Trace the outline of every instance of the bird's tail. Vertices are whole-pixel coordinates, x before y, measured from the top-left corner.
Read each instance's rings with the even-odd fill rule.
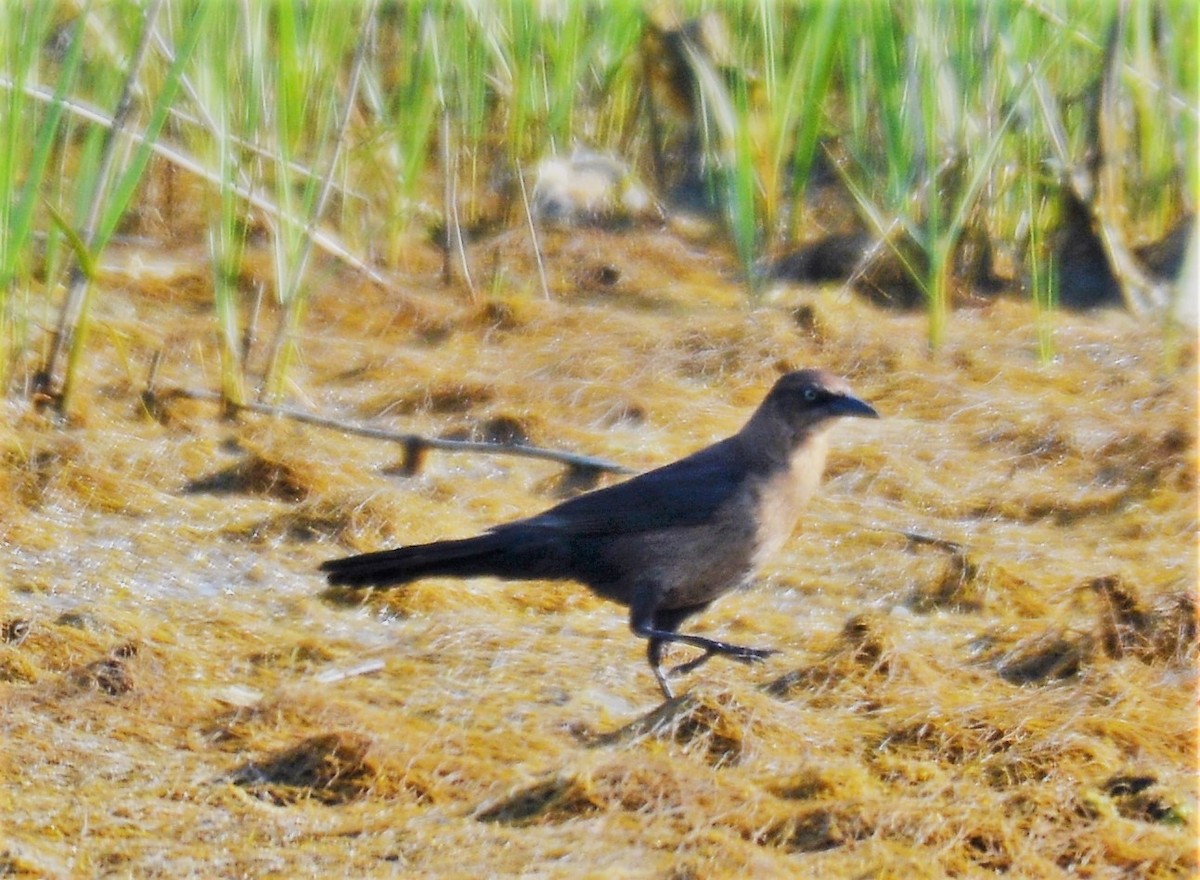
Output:
[[[490,532],[472,538],[442,541],[375,552],[326,561],[319,568],[327,574],[329,585],[355,587],[371,586],[386,587],[399,586],[421,578],[440,575],[463,577],[490,575],[501,577],[537,577],[543,575],[537,562],[546,560],[545,553],[532,553],[526,542],[513,540],[515,536]]]

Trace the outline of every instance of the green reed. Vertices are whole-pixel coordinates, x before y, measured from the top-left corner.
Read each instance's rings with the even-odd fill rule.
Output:
[[[132,123],[136,99],[141,91],[141,77],[155,41],[161,3],[149,6],[143,15],[137,17],[131,9],[125,31],[138,34],[138,41],[123,73],[116,71],[106,76],[97,71],[97,78],[121,85],[109,127],[100,135],[95,127],[87,130],[82,156],[82,177],[90,186],[78,189],[74,215],[79,226],[73,238],[88,254],[77,256],[68,273],[66,297],[62,303],[48,353],[38,373],[37,386],[61,410],[67,410],[76,382],[88,327],[93,280],[86,268],[103,251],[131,203],[151,154],[151,148],[170,112],[184,68],[199,36],[208,7],[199,4],[180,32],[180,41],[164,52],[163,67],[153,95],[144,103],[145,114],[137,124],[142,133],[128,153],[122,147],[123,134]]]
[[[72,387],[89,311],[88,273],[136,197],[152,152],[198,179],[211,200],[208,226],[223,395],[243,403],[259,294],[243,289],[247,229],[262,229],[273,263],[267,298],[274,293],[260,394],[278,398],[302,349],[314,246],[384,285],[407,240],[453,226],[466,246],[475,227],[524,221],[517,182],[542,156],[583,146],[615,152],[651,177],[641,46],[648,13],[635,1],[537,6],[523,2],[364,4],[279,0],[268,4],[104,4],[81,8],[73,25],[53,3],[0,8],[0,115],[0,299],[6,372],[41,348],[44,373]],[[1096,137],[1089,115],[1089,89],[1099,76],[1115,4],[1021,0],[966,4],[928,0],[788,3],[760,0],[747,4],[684,4],[685,15],[713,11],[725,20],[732,55],[719,66],[699,53],[691,63],[703,109],[710,178],[726,234],[753,293],[762,259],[812,235],[805,194],[819,149],[833,156],[865,224],[889,242],[926,297],[929,343],[935,349],[948,333],[958,247],[967,231],[981,230],[1037,260],[1022,271],[1040,308],[1050,305],[1045,267],[1055,194],[1066,168],[1083,167]],[[1114,89],[1129,135],[1121,135],[1118,201],[1141,238],[1157,233],[1197,196],[1196,4],[1133,2],[1124,18]],[[56,307],[63,286],[68,294],[57,319],[29,317]],[[31,327],[57,323],[57,333],[41,338]]]
[[[0,15],[0,45],[7,62],[3,70],[6,89],[0,105],[0,230],[0,354],[0,383],[6,384],[29,343],[30,312],[29,279],[35,268],[34,237],[39,198],[49,178],[53,144],[60,131],[65,108],[63,100],[74,86],[83,54],[82,27],[75,27],[69,31],[69,41],[59,63],[53,97],[46,106],[40,106],[30,91],[40,88],[38,70],[40,47],[50,38],[54,20],[51,4],[35,4],[25,16]]]

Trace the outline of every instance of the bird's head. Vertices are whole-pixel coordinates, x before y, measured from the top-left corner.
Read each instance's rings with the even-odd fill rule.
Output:
[[[853,394],[845,380],[823,369],[806,369],[788,373],[780,377],[766,397],[760,409],[785,422],[799,435],[839,417],[879,418],[877,411],[867,403]]]

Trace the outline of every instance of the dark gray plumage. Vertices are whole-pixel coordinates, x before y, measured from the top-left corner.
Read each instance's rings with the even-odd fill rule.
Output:
[[[540,514],[495,527],[475,537],[405,547],[332,560],[321,565],[331,585],[392,587],[430,576],[491,576],[508,579],[568,579],[583,583],[602,596],[629,607],[632,632],[648,640],[648,659],[665,696],[673,695],[661,666],[662,647],[666,642],[681,642],[703,649],[704,654],[672,671],[692,671],[716,653],[749,663],[771,655],[772,650],[740,646],[676,631],[683,621],[748,580],[792,533],[804,504],[820,483],[828,446],[828,431],[837,417],[879,417],[873,408],[853,395],[845,381],[823,370],[802,370],[782,375],[740,432],[680,460],[618,484],[568,500]]]

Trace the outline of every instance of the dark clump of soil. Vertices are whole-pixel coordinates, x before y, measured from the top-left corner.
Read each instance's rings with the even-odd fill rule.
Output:
[[[673,742],[684,747],[684,751],[697,753],[714,766],[736,764],[743,755],[750,723],[737,703],[726,697],[690,693],[667,701],[651,712],[614,731],[591,738],[591,743],[600,747],[647,739]]]
[[[1184,821],[1180,805],[1174,802],[1154,774],[1115,774],[1102,785],[1102,791],[1112,799],[1119,815],[1124,818],[1142,822],[1176,824]]]
[[[457,383],[450,383],[416,391],[402,397],[378,402],[379,411],[376,415],[408,415],[418,412],[427,412],[439,415],[449,415],[466,413],[478,406],[489,402],[494,396],[494,392],[487,387]]]
[[[594,812],[602,806],[595,793],[578,779],[569,776],[552,778],[521,789],[509,795],[481,807],[475,814],[475,818],[482,822],[521,825],[535,823],[555,824]]]
[[[1197,614],[1194,596],[1184,591],[1168,598],[1157,608],[1148,607],[1135,587],[1115,575],[1097,577],[1083,586],[1101,598],[1101,608],[1098,614],[1097,636],[1106,655],[1115,659],[1131,656],[1146,662],[1162,661],[1185,662],[1195,655],[1197,643]]]
[[[869,836],[872,832],[871,825],[860,807],[847,805],[815,807],[803,810],[769,827],[760,837],[760,843],[796,853],[813,853],[832,849]]]
[[[97,690],[109,696],[119,696],[132,692],[135,688],[135,679],[129,661],[138,654],[137,644],[127,643],[113,648],[107,655],[73,671],[70,679],[80,688]]]
[[[190,481],[183,490],[189,494],[204,493],[227,495],[235,494],[265,496],[288,502],[298,502],[308,497],[310,491],[309,478],[300,467],[258,453],[250,453],[238,462],[204,477]]]
[[[261,760],[249,762],[230,774],[229,781],[247,788],[264,799],[281,805],[311,798],[329,804],[343,803],[362,796],[369,790],[376,775],[376,769],[367,756],[372,743],[369,738],[355,733],[335,732],[310,737],[294,746],[275,753]]]
[[[843,627],[836,643],[819,661],[784,674],[766,684],[765,690],[773,696],[788,699],[807,694],[820,693],[842,683],[886,675],[889,671],[890,639],[883,631],[879,621],[870,614],[860,614],[849,619]]]
[[[482,442],[500,445],[532,445],[532,431],[528,420],[509,415],[498,415],[466,426],[450,430],[441,435],[443,439]]]
[[[1092,638],[1086,634],[1074,634],[1049,631],[1024,642],[1013,649],[999,664],[998,671],[1001,678],[1012,684],[1030,684],[1067,679],[1076,676],[1093,656],[1094,646]]]

